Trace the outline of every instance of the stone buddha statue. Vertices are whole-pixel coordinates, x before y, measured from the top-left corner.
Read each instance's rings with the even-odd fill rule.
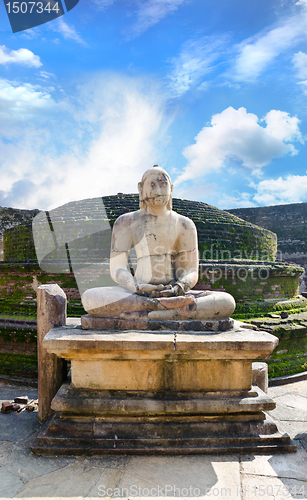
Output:
[[[203,291],[191,290],[198,281],[198,248],[196,228],[192,220],[173,211],[172,206],[173,187],[168,173],[160,167],[156,165],[144,173],[141,181],[138,185],[140,209],[120,216],[114,223],[112,237],[110,261],[110,272],[112,279],[120,286],[91,288],[84,292],[81,298],[84,309],[92,316],[131,319],[145,318],[157,320],[195,319],[200,320],[217,320],[229,318],[235,309],[235,302],[232,296],[225,292]],[[129,254],[132,248],[136,251],[137,265],[135,273],[129,265]]]

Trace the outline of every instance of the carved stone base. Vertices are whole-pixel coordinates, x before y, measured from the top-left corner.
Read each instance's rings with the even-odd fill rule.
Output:
[[[146,317],[146,315],[140,315],[140,317],[136,319],[104,318],[100,317],[96,317],[86,314],[81,317],[81,325],[83,330],[112,330],[116,331],[131,330],[170,331],[194,331],[198,332],[207,331],[224,331],[231,330],[234,325],[234,320],[230,318],[218,320],[178,320],[174,321],[168,320],[163,321],[159,320],[151,320]]]
[[[134,393],[76,390],[67,384],[62,387],[53,401],[52,407],[59,411],[47,422],[38,435],[37,444],[31,448],[33,453],[43,455],[68,455],[72,454],[93,455],[105,454],[112,455],[149,454],[267,453],[282,452],[296,452],[296,447],[291,442],[287,434],[279,432],[274,421],[260,409],[272,409],[276,404],[258,388],[254,386],[251,391],[235,391],[187,394],[153,393],[143,394],[139,392]]]
[[[80,328],[61,327],[52,329],[46,336],[42,344],[48,352],[71,361],[71,384],[64,383],[53,400],[51,406],[55,413],[41,430],[31,452],[42,455],[97,454],[155,454],[257,453],[292,452],[296,450],[288,435],[278,431],[276,425],[264,412],[275,408],[275,402],[256,386],[251,387],[252,371],[252,360],[267,357],[277,345],[278,339],[268,333],[238,328],[227,332],[125,331],[114,332],[98,330],[85,331]]]

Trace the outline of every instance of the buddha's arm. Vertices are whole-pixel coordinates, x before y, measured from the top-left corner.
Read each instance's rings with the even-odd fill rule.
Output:
[[[117,218],[113,226],[111,247],[110,264],[110,274],[113,280],[123,287],[135,293],[137,289],[134,278],[127,268],[129,252],[132,244],[131,223],[129,219],[129,214]]]
[[[192,288],[198,282],[198,268],[199,264],[198,257],[198,247],[196,226],[189,218],[187,223],[186,220],[183,222],[185,231],[180,231],[180,233],[177,244],[178,252],[175,257],[175,261],[176,283],[182,288],[183,292],[186,292]]]

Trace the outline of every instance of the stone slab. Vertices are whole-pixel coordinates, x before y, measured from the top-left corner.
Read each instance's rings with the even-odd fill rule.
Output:
[[[73,387],[77,388],[106,390],[175,391],[192,391],[249,390],[251,386],[252,372],[252,360],[266,357],[278,342],[277,338],[267,333],[244,329],[238,329],[225,332],[183,332],[163,331],[159,332],[145,331],[127,331],[115,332],[95,330],[89,331],[83,330],[79,327],[71,328],[67,327],[53,328],[46,336],[43,345],[48,352],[71,361],[71,374]]]
[[[205,331],[224,331],[232,329],[234,325],[234,320],[230,318],[218,320],[167,320],[163,321],[159,320],[151,320],[142,316],[136,319],[126,319],[102,317],[95,317],[88,314],[81,317],[81,321],[82,329],[87,330],[112,330],[116,331],[121,330],[139,330],[162,331],[168,330],[173,331],[196,331],[200,332]]]
[[[224,457],[192,456],[188,457],[184,456],[170,458],[161,456],[145,457],[131,457],[118,485],[119,491],[118,497],[133,498],[137,494],[137,498],[158,498],[162,499],[171,498],[200,498],[239,499],[238,491],[240,483],[240,465],[238,457],[229,455]],[[135,493],[135,485],[137,485],[137,492]]]
[[[301,480],[306,480],[307,460],[307,451],[297,442],[297,453],[289,456],[280,455],[270,456],[250,456],[242,457],[241,464],[241,470],[244,474],[285,478],[289,478]]]
[[[275,402],[256,386],[250,391],[201,392],[201,393],[174,392],[154,393],[139,391],[109,391],[74,389],[68,383],[62,385],[52,402],[52,409],[58,412],[64,412],[76,415],[87,415],[104,416],[113,415],[126,417],[130,415],[137,416],[180,416],[185,418],[189,415],[210,415],[210,422],[213,414],[217,419],[226,419],[229,414],[247,413],[247,414],[265,411],[275,408]]]
[[[113,332],[100,330],[90,331],[85,331],[78,327],[63,326],[51,329],[45,337],[43,343],[44,348],[49,352],[68,359],[72,359],[76,356],[81,357],[87,354],[91,357],[97,354],[101,359],[107,351],[132,351],[139,356],[144,352],[153,351],[165,351],[169,354],[180,353],[181,358],[186,351],[188,357],[194,356],[203,359],[258,359],[267,357],[278,344],[278,338],[264,331],[255,331],[242,328],[225,332],[205,333],[180,333],[168,331],[163,331],[154,333],[150,331],[133,331]]]
[[[23,483],[20,478],[16,475],[8,471],[3,467],[0,467],[0,474],[1,494],[1,498],[5,499],[10,498],[14,498],[17,493],[23,487]]]
[[[79,500],[85,498],[98,497],[99,492],[98,487],[100,484],[104,484],[108,487],[114,488],[118,481],[121,475],[121,471],[114,469],[102,469],[89,467],[84,463],[77,462],[61,469],[55,472],[52,472],[41,477],[30,480],[25,487],[16,498],[28,498],[32,499],[45,498],[51,498],[60,499],[67,498]]]
[[[242,474],[241,479],[242,484],[241,488],[242,494],[241,498],[245,500],[254,500],[257,498],[284,500],[290,500],[294,499],[307,500],[307,481],[302,481],[294,479],[284,478],[280,478],[262,475],[263,476],[257,475]]]

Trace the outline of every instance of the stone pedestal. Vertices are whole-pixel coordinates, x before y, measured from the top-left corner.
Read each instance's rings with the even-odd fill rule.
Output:
[[[50,405],[55,413],[42,429],[32,450],[35,454],[143,454],[161,453],[178,454],[211,453],[265,453],[295,451],[295,447],[286,434],[279,432],[275,424],[264,412],[275,407],[275,402],[256,386],[252,387],[252,360],[266,358],[277,345],[278,339],[268,333],[237,328],[224,332],[136,331],[107,331],[99,330],[85,331],[80,328],[62,327],[50,330],[42,343],[47,352],[71,361],[71,382],[63,384]]]

